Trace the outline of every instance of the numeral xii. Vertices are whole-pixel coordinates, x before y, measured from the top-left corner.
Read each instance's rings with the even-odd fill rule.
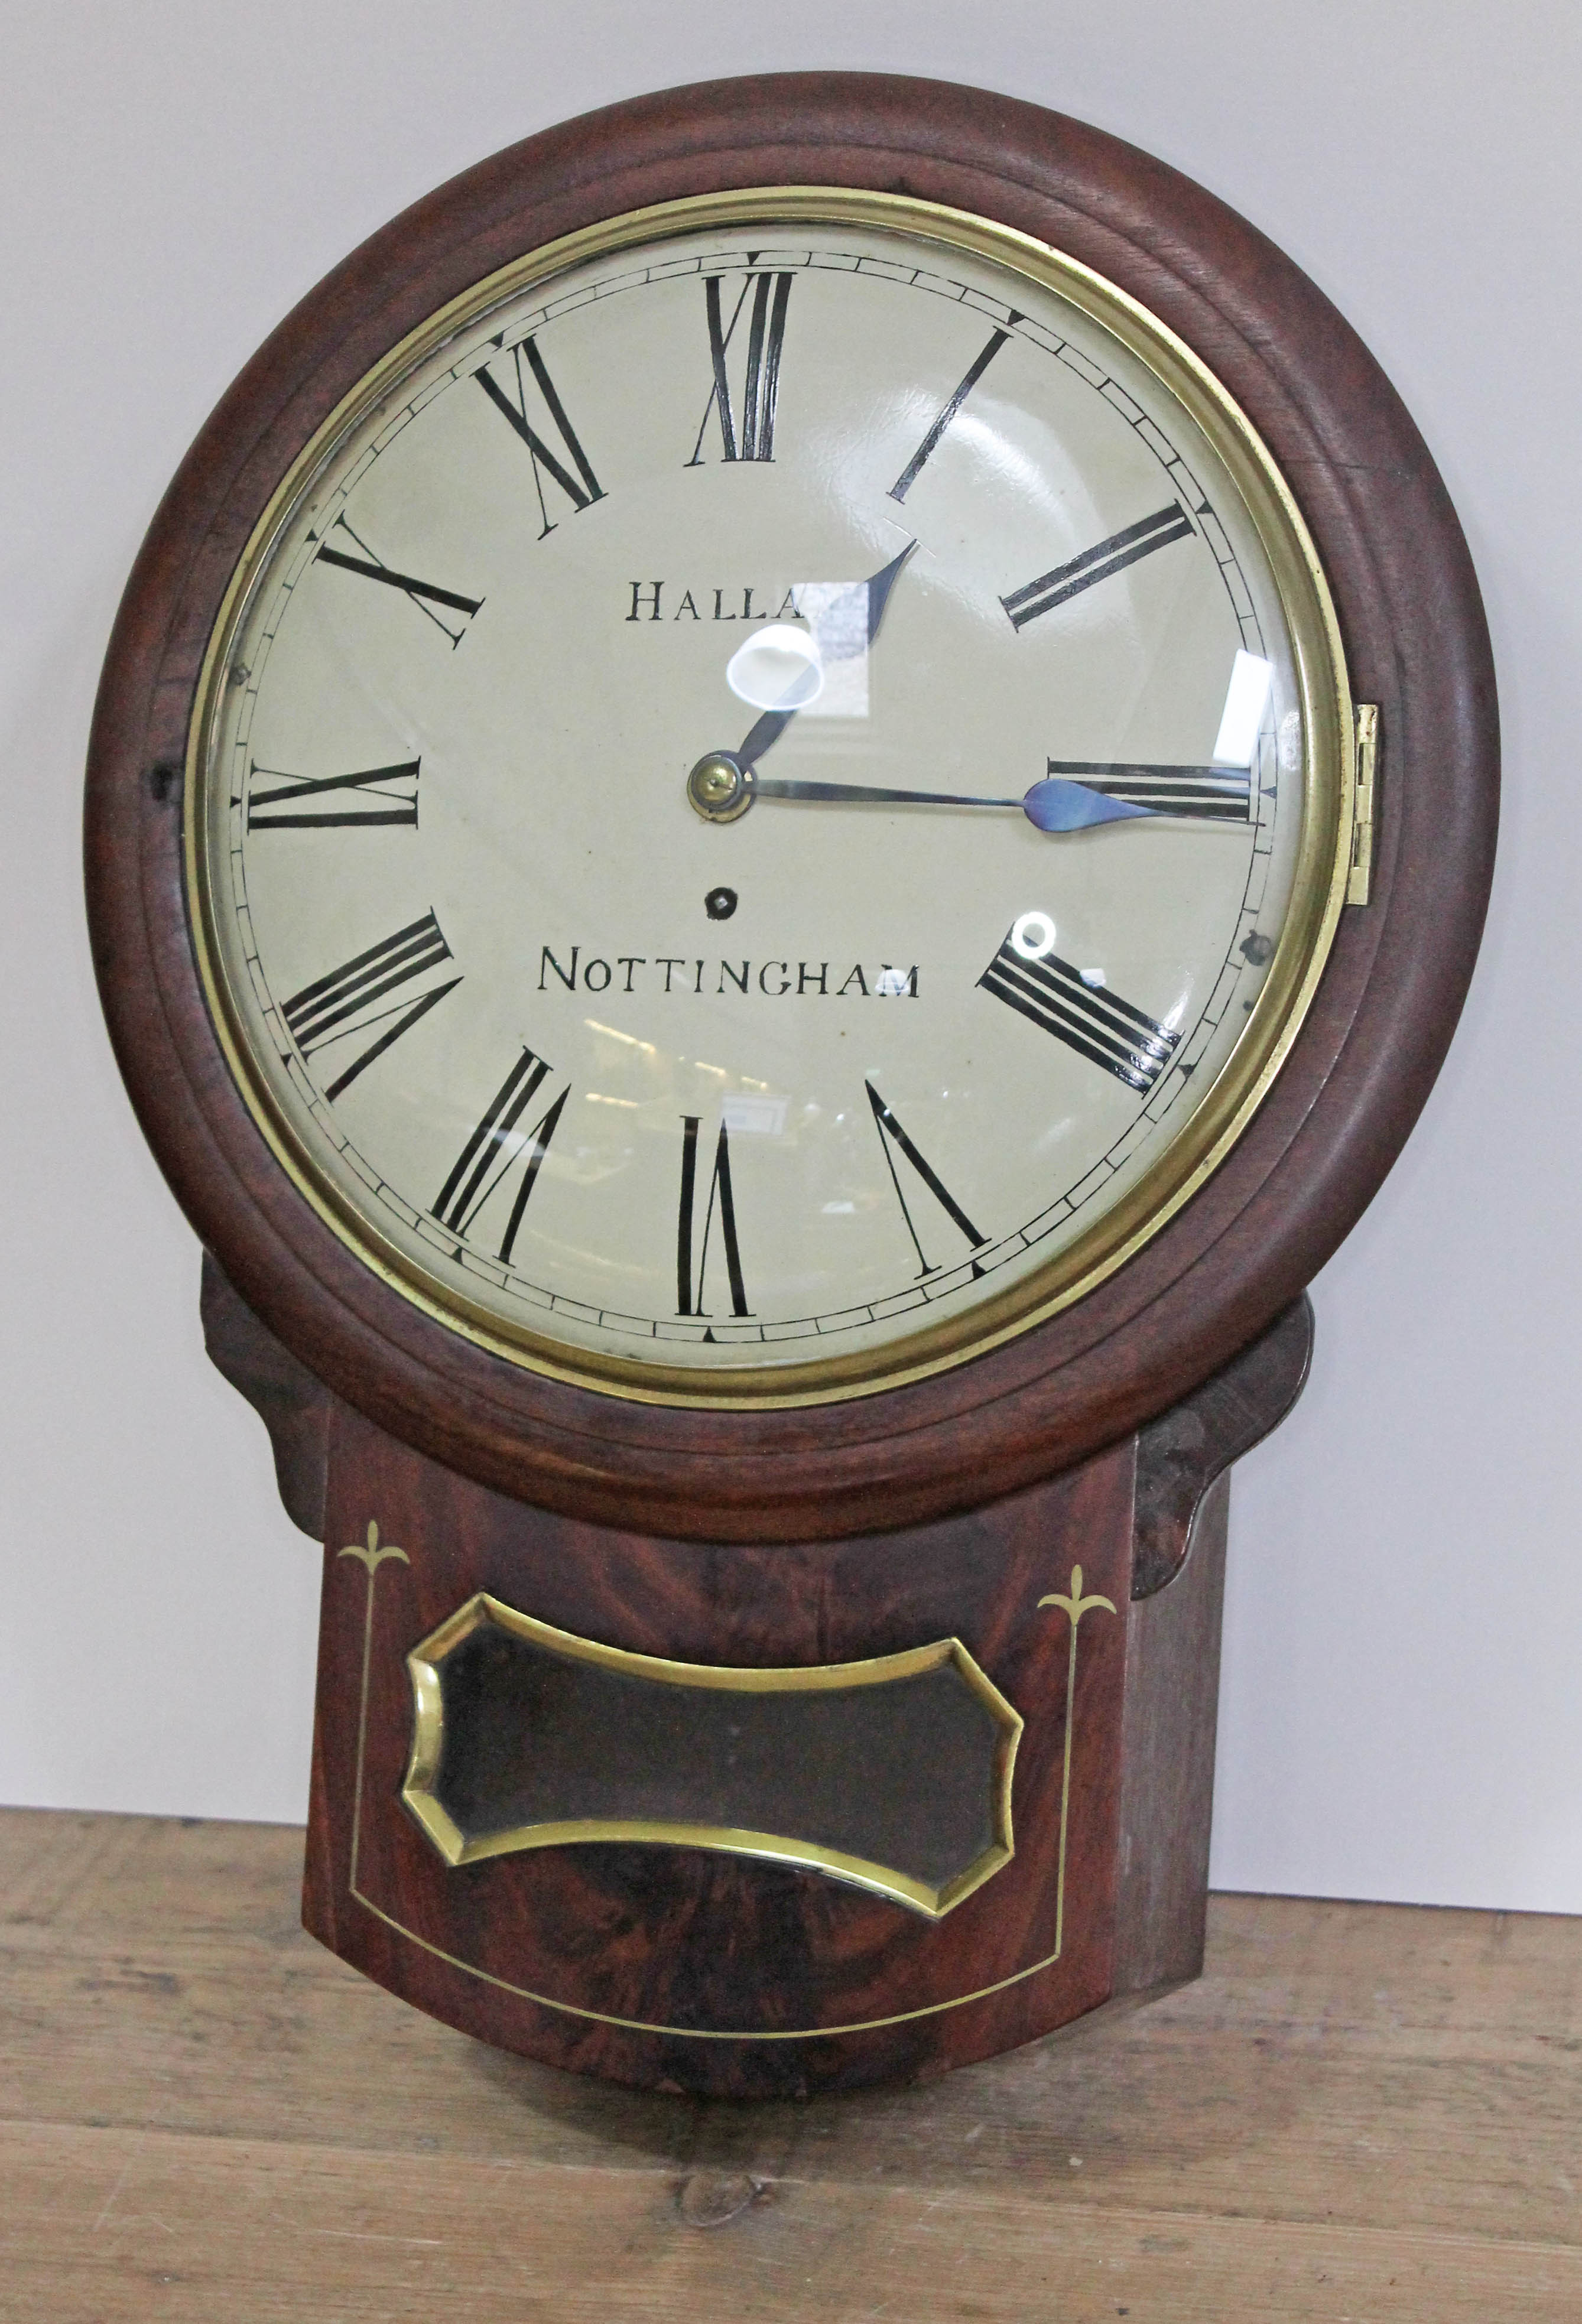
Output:
[[[792,274],[749,272],[726,324],[723,317],[721,278],[713,274],[705,280],[706,311],[713,382],[689,467],[702,465],[702,445],[711,417],[717,417],[725,460],[770,462],[772,458],[781,366]],[[752,300],[739,422],[730,383],[727,355],[749,297]]]

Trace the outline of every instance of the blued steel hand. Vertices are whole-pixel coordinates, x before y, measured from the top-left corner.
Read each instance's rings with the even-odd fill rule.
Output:
[[[692,769],[686,787],[692,805],[707,820],[735,821],[757,798],[807,804],[896,805],[1020,809],[1035,827],[1047,833],[1068,833],[1165,811],[1119,798],[1083,783],[1057,776],[1038,782],[1021,798],[985,797],[806,779],[763,778],[756,770],[758,761],[797,716],[796,709],[765,711],[754,724],[736,752],[711,752]],[[871,647],[879,632],[893,585],[919,544],[915,540],[868,580],[867,643]]]
[[[1151,816],[1158,811],[1116,798],[1078,782],[1059,778],[1038,781],[1022,798],[964,795],[816,780],[763,778],[748,767],[744,770],[748,797],[810,803],[902,805],[1020,809],[1035,827],[1046,833],[1069,833],[1114,821]]]
[[[765,711],[754,724],[736,752],[728,754],[745,772],[751,770],[773,742],[777,741],[797,715],[796,709]],[[914,540],[892,561],[868,579],[867,643],[871,647],[879,632],[892,588],[919,543]]]

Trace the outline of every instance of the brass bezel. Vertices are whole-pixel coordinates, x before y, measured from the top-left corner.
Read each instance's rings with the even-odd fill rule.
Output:
[[[1281,1069],[1310,1007],[1348,893],[1355,816],[1355,712],[1337,614],[1317,549],[1289,485],[1249,419],[1193,350],[1140,302],[1090,268],[1026,235],[981,217],[896,194],[841,188],[769,187],[684,198],[623,214],[542,246],[473,285],[410,333],[360,380],[310,439],[271,498],[234,570],[208,643],[188,734],[184,816],[185,864],[196,964],[216,1032],[238,1089],[280,1164],[325,1224],[390,1286],[438,1322],[512,1363],[562,1381],[638,1402],[715,1410],[799,1407],[878,1394],[957,1366],[1031,1329],[1094,1290],[1166,1225],[1228,1155]],[[1046,1265],[970,1311],[863,1353],[700,1370],[590,1351],[507,1322],[466,1299],[392,1243],[322,1176],[253,1062],[218,943],[205,830],[209,751],[232,641],[282,528],[350,429],[406,375],[464,325],[557,274],[639,243],[737,226],[805,224],[895,233],[987,260],[1064,298],[1119,339],[1189,411],[1226,467],[1267,556],[1292,642],[1306,740],[1301,834],[1290,909],[1263,988],[1242,1036],[1186,1127],[1119,1203]]]
[[[951,1637],[902,1652],[841,1664],[765,1668],[698,1665],[631,1652],[566,1632],[478,1591],[427,1636],[405,1657],[413,1693],[412,1743],[401,1797],[448,1866],[456,1868],[506,1854],[578,1843],[629,1841],[697,1848],[819,1871],[939,1920],[1013,1859],[1012,1789],[1016,1750],[1025,1722],[959,1641]],[[816,1692],[898,1683],[952,1662],[998,1729],[994,1764],[994,1843],[938,1889],[886,1866],[798,1838],[764,1831],[652,1819],[602,1818],[528,1824],[468,1839],[434,1793],[443,1752],[444,1705],[439,1671],[447,1655],[486,1622],[564,1657],[677,1688],[755,1692]]]

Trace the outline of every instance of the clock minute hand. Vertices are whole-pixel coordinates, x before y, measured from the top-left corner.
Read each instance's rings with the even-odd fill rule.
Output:
[[[893,585],[919,544],[913,539],[899,555],[867,580],[867,644],[871,648],[878,633]],[[733,757],[744,770],[749,770],[786,729],[797,715],[796,709],[765,711],[757,720]]]
[[[747,769],[745,784],[750,797],[813,804],[912,805],[1020,809],[1035,827],[1049,834],[1067,833],[1115,821],[1152,816],[1155,810],[1118,799],[1073,780],[1052,779],[1038,782],[1022,797],[987,797],[795,779],[764,778]]]

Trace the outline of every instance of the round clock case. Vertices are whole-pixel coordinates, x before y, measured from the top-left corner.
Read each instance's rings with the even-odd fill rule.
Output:
[[[650,206],[491,275],[379,365],[302,454],[238,567],[199,684],[185,802],[193,925],[210,1002],[261,1128],[324,1216],[414,1302],[514,1362],[615,1395],[729,1410],[842,1400],[963,1362],[1080,1297],[1161,1227],[1234,1143],[1301,1023],[1356,870],[1355,712],[1315,549],[1263,447],[1188,352],[1092,274],[1024,236],[895,195],[781,188]]]
[[[628,103],[545,133],[462,174],[374,235],[282,323],[223,401],[171,485],[132,576],[107,657],[90,748],[87,854],[96,958],[117,1056],[149,1139],[196,1229],[251,1307],[340,1399],[460,1474],[545,1508],[688,1539],[811,1539],[939,1517],[1054,1474],[1173,1403],[1260,1333],[1323,1265],[1374,1191],[1415,1120],[1445,1050],[1474,964],[1491,871],[1496,803],[1495,693],[1481,608],[1464,540],[1431,459],[1397,396],[1342,317],[1286,257],[1213,196],[1115,138],[1002,97],[879,76],[808,75],[704,86]],[[1370,901],[1343,909],[1296,1038],[1230,1151],[1140,1248],[1078,1297],[945,1368],[779,1405],[650,1400],[523,1363],[451,1327],[360,1254],[283,1162],[242,1091],[200,972],[183,858],[183,807],[206,657],[239,559],[294,461],[361,379],[437,312],[526,254],[655,206],[771,188],[841,189],[942,207],[1048,245],[1156,318],[1244,413],[1291,493],[1322,565],[1355,700],[1377,706],[1381,742]]]

